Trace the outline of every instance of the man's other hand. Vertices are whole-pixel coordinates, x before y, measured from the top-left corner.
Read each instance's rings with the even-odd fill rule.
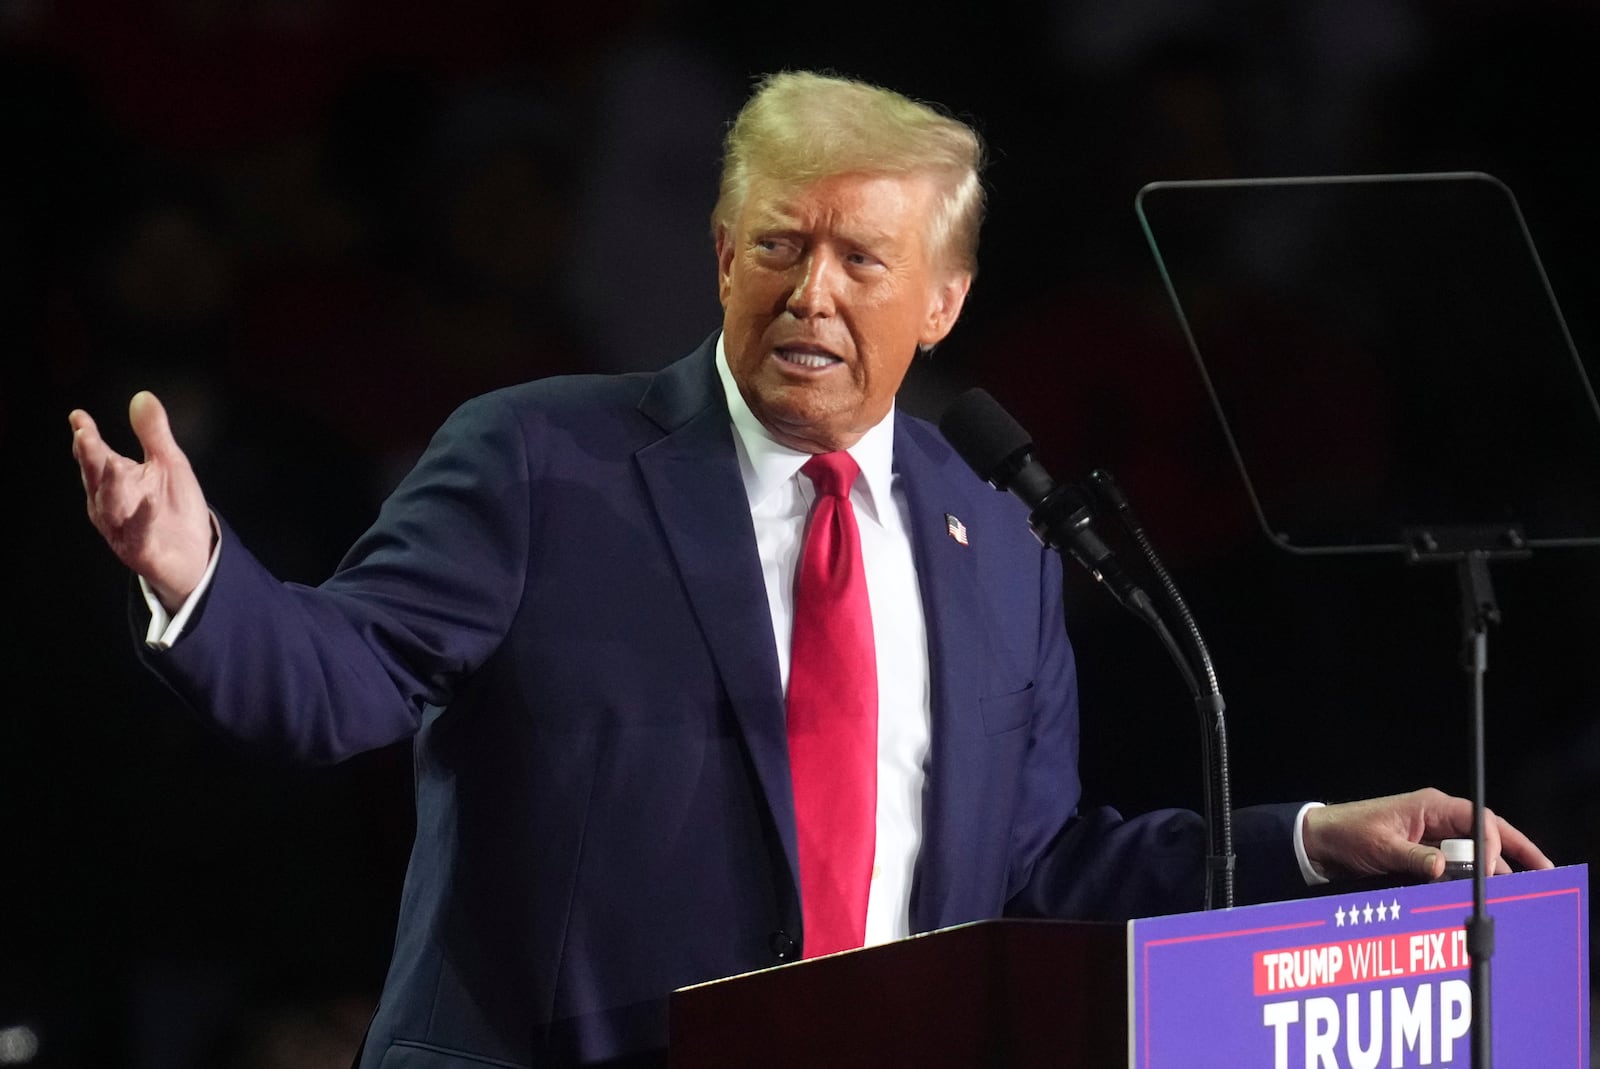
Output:
[[[129,419],[145,455],[142,463],[120,455],[106,444],[91,416],[79,409],[68,415],[73,434],[73,453],[80,468],[90,520],[122,562],[147,581],[163,605],[172,612],[182,605],[202,579],[212,550],[212,525],[204,496],[187,459],[173,438],[165,409],[153,394],[143,390],[130,400]]]
[[[1443,875],[1445,860],[1437,845],[1442,839],[1472,836],[1472,806],[1471,801],[1428,788],[1404,794],[1307,809],[1303,830],[1306,855],[1318,872],[1331,878],[1403,874],[1418,880],[1431,880]],[[1554,866],[1530,839],[1502,818],[1486,813],[1485,846],[1489,875],[1512,872],[1512,865],[1526,869],[1546,869]]]

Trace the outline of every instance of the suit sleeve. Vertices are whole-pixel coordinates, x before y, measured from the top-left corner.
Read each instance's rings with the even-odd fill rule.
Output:
[[[1020,887],[1007,902],[1007,915],[1092,920],[1113,920],[1202,909],[1204,900],[1206,839],[1203,818],[1190,810],[1163,810],[1126,819],[1112,807],[1080,811],[1078,700],[1075,667],[1065,629],[1059,566],[1044,568],[1040,605],[1039,668],[1035,678],[1037,708],[1029,760],[1024,769],[1024,818],[1016,843],[1021,860]],[[1244,808],[1235,811],[1236,897],[1239,904],[1283,898],[1305,889],[1292,846],[1292,826],[1299,804]]]
[[[528,445],[521,422],[502,398],[492,394],[467,403],[441,428],[418,464],[386,502],[374,526],[353,547],[332,578],[317,588],[277,582],[223,523],[226,544],[211,588],[182,638],[166,653],[140,649],[140,655],[187,703],[235,737],[311,762],[335,761],[414,734],[427,707],[446,705],[459,682],[496,649],[520,603],[528,559],[529,517]]]

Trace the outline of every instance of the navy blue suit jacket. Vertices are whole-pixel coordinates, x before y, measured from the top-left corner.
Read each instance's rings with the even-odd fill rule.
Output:
[[[315,589],[277,583],[227,531],[214,584],[183,639],[149,663],[192,704],[235,736],[327,762],[415,734],[418,827],[389,975],[361,1064],[368,1068],[591,1064],[663,1047],[666,994],[682,985],[768,966],[791,957],[803,936],[781,686],[757,551],[711,342],[659,374],[548,379],[489,394],[460,408],[331,579]],[[1115,917],[1199,907],[1202,834],[1193,813],[1165,813],[1125,822],[1110,810],[1078,814],[1076,671],[1062,624],[1059,565],[1029,534],[1021,506],[976,479],[929,424],[898,416],[893,461],[909,504],[932,676],[932,741],[909,919],[914,932],[1002,914]],[[1268,897],[1295,885],[1287,808],[1243,813],[1238,827],[1244,897]],[[948,535],[947,513],[966,524],[968,545]]]

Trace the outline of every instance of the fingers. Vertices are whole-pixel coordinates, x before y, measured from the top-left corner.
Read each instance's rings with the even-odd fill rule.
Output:
[[[1513,871],[1513,865],[1525,869],[1546,869],[1554,867],[1553,862],[1522,832],[1490,809],[1485,809],[1484,852],[1490,874],[1503,874]],[[1449,813],[1438,828],[1430,830],[1430,837],[1468,837],[1472,835],[1472,802],[1462,798],[1450,798]]]
[[[1554,867],[1553,863],[1524,833],[1489,809],[1485,809],[1484,855],[1487,859],[1487,872],[1496,876],[1514,871],[1513,865],[1525,869],[1546,869]],[[1473,808],[1470,800],[1458,797],[1442,796],[1443,804],[1428,822],[1426,836],[1430,839],[1473,836],[1472,820]]]
[[[1495,871],[1500,872],[1510,871],[1504,859],[1508,858],[1525,869],[1551,869],[1555,864],[1525,834],[1503,819],[1497,817],[1489,823],[1496,828],[1501,846],[1503,858]]]
[[[1332,875],[1403,874],[1417,880],[1435,880],[1444,874],[1445,858],[1438,844],[1445,839],[1472,835],[1473,806],[1470,801],[1429,788],[1405,794],[1308,810],[1303,828],[1303,840],[1308,858]],[[1516,868],[1552,868],[1553,864],[1524,833],[1491,812],[1485,812],[1483,872],[1502,875]]]
[[[129,418],[146,456],[142,463],[119,454],[104,442],[93,419],[81,409],[68,414],[74,437],[73,452],[80,466],[90,521],[122,563],[145,579],[170,612],[187,599],[203,575],[212,549],[212,528],[204,496],[185,456],[175,441],[163,406],[150,392],[138,392],[129,403]]]
[[[1485,871],[1491,874],[1509,870],[1503,855],[1500,826],[1503,822],[1490,810],[1486,808],[1484,812],[1484,852],[1488,862]]]
[[[98,493],[108,462],[119,456],[101,438],[97,425],[87,412],[80,409],[69,413],[69,425],[73,431],[72,452],[78,463],[84,487],[91,499]]]
[[[85,410],[75,409],[67,416],[73,432],[73,453],[78,462],[91,522],[116,546],[119,529],[144,506],[154,484],[160,480],[149,478],[157,470],[186,466],[186,459],[173,438],[163,405],[152,394],[145,390],[133,396],[129,408],[130,420],[145,452],[146,463],[142,464],[117,452],[102,437],[96,422]]]
[[[68,415],[69,426],[75,433],[82,429],[96,430],[97,425],[91,416],[85,411],[81,409],[74,409]]]
[[[69,413],[68,420],[73,432],[73,453],[79,464],[81,477],[93,512],[109,506],[111,513],[116,513],[116,491],[119,481],[139,466],[113,449],[102,438],[95,420],[85,410],[77,409]],[[139,391],[129,402],[130,424],[143,449],[145,462],[155,461],[164,466],[186,465],[186,458],[176,442],[164,406],[150,391]]]
[[[1441,850],[1420,843],[1411,844],[1406,852],[1403,871],[1414,878],[1424,882],[1432,881],[1442,876],[1445,866],[1445,860]]]
[[[172,460],[182,455],[173,436],[167,414],[164,407],[154,394],[148,391],[140,391],[133,396],[129,405],[129,416],[130,424],[144,451],[146,461],[155,460]]]

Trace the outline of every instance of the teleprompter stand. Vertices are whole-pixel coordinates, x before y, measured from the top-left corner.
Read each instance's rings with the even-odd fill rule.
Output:
[[[1530,555],[1521,531],[1513,526],[1500,529],[1479,527],[1423,529],[1408,532],[1413,563],[1455,563],[1460,596],[1461,662],[1469,677],[1474,857],[1473,880],[1473,912],[1466,922],[1467,948],[1471,958],[1470,981],[1474,1011],[1471,1036],[1472,1066],[1485,1067],[1492,1065],[1491,961],[1494,951],[1494,923],[1486,904],[1486,842],[1485,721],[1484,678],[1487,671],[1488,627],[1501,621],[1489,571],[1490,560],[1524,559]]]
[[[1474,908],[1466,930],[1471,961],[1473,1066],[1491,1066],[1490,962],[1494,952],[1493,923],[1486,910],[1484,689],[1489,626],[1500,621],[1488,570],[1492,561],[1526,558],[1535,548],[1600,546],[1600,409],[1512,191],[1491,176],[1476,172],[1154,183],[1140,191],[1135,207],[1262,528],[1277,546],[1299,555],[1399,553],[1413,563],[1451,563],[1456,569],[1461,601],[1462,662],[1469,675],[1475,856]]]

